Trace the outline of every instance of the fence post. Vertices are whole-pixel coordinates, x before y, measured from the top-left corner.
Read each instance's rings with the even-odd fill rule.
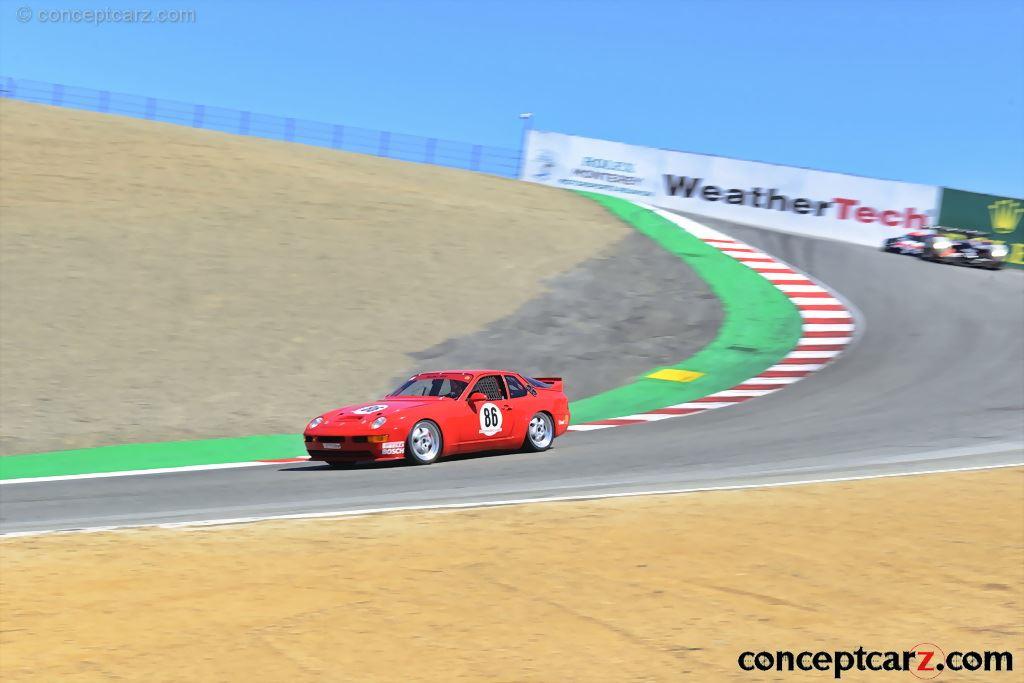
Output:
[[[435,161],[437,138],[431,138],[427,140],[425,156],[424,162],[430,164],[434,164]]]
[[[528,139],[532,130],[533,118],[533,113],[529,112],[520,113],[520,118],[523,122],[522,131],[515,178],[519,179],[522,178],[525,165],[525,157]]]
[[[474,145],[472,149],[471,164],[470,168],[474,171],[479,171],[482,151],[482,145]]]
[[[240,114],[238,129],[240,135],[248,135],[250,130],[250,111],[242,111]]]
[[[331,146],[336,149],[340,149],[342,147],[344,139],[344,126],[340,125],[334,125],[333,128]]]
[[[64,86],[60,84],[53,84],[52,88],[51,103],[54,106],[61,106],[63,102]]]
[[[192,126],[195,128],[202,128],[204,124],[205,110],[205,106],[200,104],[194,105],[194,110]]]
[[[99,101],[98,110],[102,113],[108,113],[110,109],[110,91],[101,91],[99,94]]]
[[[390,132],[386,131],[381,131],[380,136],[379,143],[378,156],[387,157],[389,152]]]
[[[151,120],[155,118],[156,114],[157,107],[157,103],[155,98],[150,97],[146,99],[146,103],[145,118]]]
[[[290,142],[294,142],[295,130],[295,118],[285,118],[285,128],[284,137],[286,141]]]

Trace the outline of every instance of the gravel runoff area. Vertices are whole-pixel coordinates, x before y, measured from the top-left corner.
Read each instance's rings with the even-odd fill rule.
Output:
[[[724,315],[719,301],[692,269],[642,235],[634,233],[570,271],[547,279],[547,291],[521,306],[517,311],[474,333],[454,338],[412,355],[417,361],[408,374],[425,369],[459,366],[512,368],[536,376],[556,374],[566,377],[566,392],[573,400],[621,385],[659,365],[678,363],[702,348],[714,338]]]
[[[398,372],[407,367],[494,365],[565,375],[574,397],[611,387],[661,362],[676,361],[712,337],[720,314],[708,291],[684,266],[594,203],[571,193],[479,174],[2,99],[0,110],[0,453],[9,454],[137,442],[294,432],[324,407],[373,398],[391,388]]]
[[[111,532],[1,540],[5,568],[0,577],[0,677],[5,681],[75,680],[510,681],[834,680],[834,672],[747,672],[736,663],[743,651],[908,650],[925,641],[946,651],[1013,651],[1014,673],[952,675],[955,680],[1019,680],[1024,638],[1024,470],[1000,470],[736,491],[442,512],[409,512],[350,519],[271,522],[218,528]],[[886,675],[847,671],[842,680],[915,680],[906,671]]]

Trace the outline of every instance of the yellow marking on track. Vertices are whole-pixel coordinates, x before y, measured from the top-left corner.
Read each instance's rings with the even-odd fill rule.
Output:
[[[704,373],[692,371],[667,368],[657,371],[646,376],[650,378],[678,382],[689,382],[705,375]]]

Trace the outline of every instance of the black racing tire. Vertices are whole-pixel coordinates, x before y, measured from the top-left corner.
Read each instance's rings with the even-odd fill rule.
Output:
[[[405,444],[405,459],[415,465],[428,465],[433,463],[441,457],[444,448],[443,437],[440,427],[434,421],[426,419],[415,423],[409,431]]]
[[[530,452],[542,452],[551,448],[555,439],[553,418],[547,412],[541,411],[533,415],[528,424],[522,447],[522,450]]]

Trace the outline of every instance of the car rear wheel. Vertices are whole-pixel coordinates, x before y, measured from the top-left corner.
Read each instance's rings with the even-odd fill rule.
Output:
[[[544,412],[537,412],[530,420],[523,446],[524,450],[538,452],[546,450],[551,447],[554,437],[554,426],[551,416]]]
[[[414,424],[407,437],[405,447],[406,459],[414,464],[421,465],[431,464],[440,456],[443,446],[442,436],[439,427],[433,422],[429,420],[422,420]]]

